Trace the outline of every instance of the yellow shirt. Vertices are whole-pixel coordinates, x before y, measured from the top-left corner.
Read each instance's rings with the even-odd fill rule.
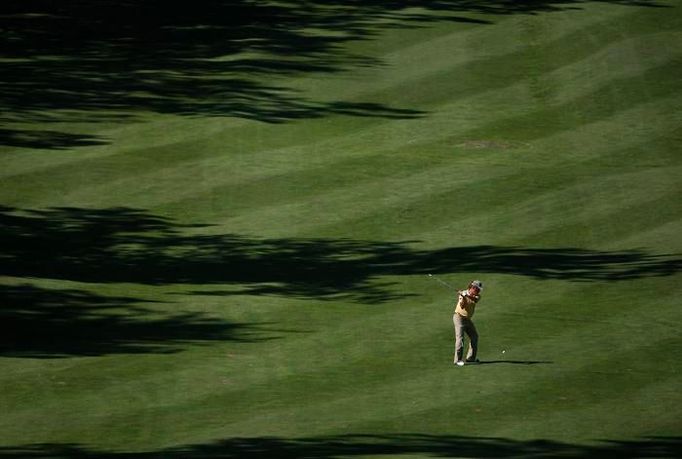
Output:
[[[457,304],[454,312],[466,318],[470,319],[474,316],[475,308],[476,304],[480,301],[480,295],[474,296],[469,295],[467,291],[460,291]]]

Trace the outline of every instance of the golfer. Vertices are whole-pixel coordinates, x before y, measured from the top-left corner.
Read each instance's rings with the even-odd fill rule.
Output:
[[[458,298],[453,317],[453,321],[455,330],[455,350],[454,363],[459,366],[463,366],[465,362],[463,359],[464,338],[463,334],[467,335],[469,339],[469,347],[466,358],[466,362],[471,363],[477,362],[478,334],[472,320],[477,303],[480,301],[480,295],[483,288],[482,282],[478,280],[474,280],[469,285],[467,290],[458,291]]]

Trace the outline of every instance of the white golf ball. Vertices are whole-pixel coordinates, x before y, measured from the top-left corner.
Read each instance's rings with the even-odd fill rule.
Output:
[[[503,355],[506,351],[507,350],[502,350]]]

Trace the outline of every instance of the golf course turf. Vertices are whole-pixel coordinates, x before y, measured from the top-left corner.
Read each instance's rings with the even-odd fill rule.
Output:
[[[29,0],[0,5],[0,368],[0,458],[87,458],[596,457],[682,457],[681,337],[682,299],[682,5],[672,0],[606,1],[280,1],[198,0],[186,3],[139,0],[47,1]],[[480,336],[479,365],[453,366],[455,293],[428,274],[463,289],[472,278],[486,284],[474,320]]]

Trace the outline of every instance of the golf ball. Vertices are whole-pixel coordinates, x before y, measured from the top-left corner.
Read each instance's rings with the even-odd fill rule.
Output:
[[[503,355],[506,351],[507,350],[502,350]]]

